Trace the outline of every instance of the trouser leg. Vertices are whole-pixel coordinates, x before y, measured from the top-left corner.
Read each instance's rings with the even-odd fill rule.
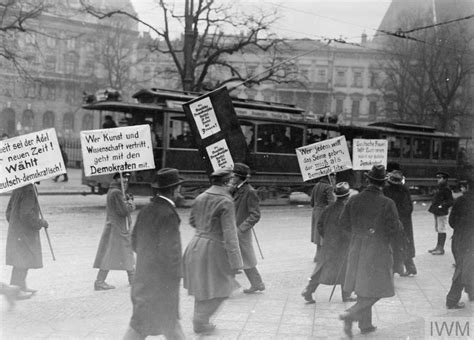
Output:
[[[369,306],[362,310],[359,314],[360,315],[359,322],[358,327],[359,325],[359,329],[363,330],[373,326],[372,323],[372,306]]]
[[[131,327],[129,327],[123,338],[123,340],[143,340],[146,338],[134,329]]]
[[[320,271],[316,271],[317,266],[316,266],[313,272],[305,289],[305,291],[312,294],[313,293],[314,293],[319,285],[319,283]]]
[[[195,300],[194,309],[194,313],[193,322],[195,323],[208,324],[210,318],[217,310],[225,299],[226,298],[213,298],[215,299],[201,300],[202,301]]]
[[[252,287],[257,287],[264,283],[263,282],[261,276],[256,267],[252,267],[254,268],[244,269],[245,276],[246,275]]]
[[[129,270],[128,272],[127,270],[128,281],[130,285],[132,284],[135,272],[135,270]]]
[[[97,274],[97,279],[95,279],[99,282],[104,282],[106,279],[109,271],[107,270],[99,269],[98,276]]]
[[[444,247],[446,239],[446,233],[442,232],[441,232],[439,233],[438,234],[438,240],[437,247],[444,250]]]
[[[343,285],[340,286],[341,290],[341,296],[343,300],[345,300],[351,296],[352,292],[350,292],[344,291],[343,286]]]
[[[165,329],[163,334],[167,340],[184,340],[185,338],[184,332],[183,331],[179,320],[176,320],[176,321],[173,328],[172,326],[170,329]]]
[[[460,281],[462,275],[458,275],[452,282],[451,288],[446,297],[446,304],[447,306],[451,306],[455,305],[460,301],[464,285],[462,285]]]
[[[416,267],[414,263],[414,262],[413,258],[409,258],[405,260],[405,264],[406,270],[410,273],[415,274],[417,272]]]
[[[15,285],[21,287],[23,290],[26,289],[26,280],[28,269],[23,268],[13,267],[11,275],[11,279],[10,283],[11,285]]]
[[[348,318],[355,321],[359,321],[359,327],[361,327],[361,323],[371,322],[371,309],[374,304],[379,300],[379,298],[365,297],[357,296],[357,302],[346,311],[349,313]],[[370,310],[370,315],[368,310],[368,309]]]

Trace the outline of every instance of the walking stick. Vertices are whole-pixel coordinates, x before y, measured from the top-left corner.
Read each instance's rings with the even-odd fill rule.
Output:
[[[120,176],[121,187],[124,199],[125,201],[126,199],[126,195],[124,187],[123,180],[122,172],[119,172]],[[126,215],[125,220],[125,222],[127,231],[129,231],[129,227],[128,218]]]
[[[330,302],[334,293],[335,289],[337,285],[337,283],[342,272],[342,268],[344,267],[348,254],[348,251],[345,256],[343,262],[340,267],[338,271],[338,273],[333,286],[329,299],[329,303]]]
[[[255,231],[254,228],[252,228],[253,234],[257,244],[260,254],[262,259],[264,259],[264,258],[259,242]]]
[[[57,261],[56,260],[52,246],[47,228],[44,228],[44,229],[48,243],[52,256],[53,261]],[[38,202],[38,206],[41,219],[44,220],[44,216],[43,216],[41,208],[39,204],[37,189],[35,184],[33,184],[35,194]]]

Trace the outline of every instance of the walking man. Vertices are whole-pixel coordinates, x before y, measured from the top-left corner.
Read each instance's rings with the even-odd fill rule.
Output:
[[[126,192],[130,173],[124,173],[120,177],[120,173],[116,173],[113,177],[113,181],[110,185],[107,195],[106,216],[106,221],[97,252],[93,267],[99,269],[98,275],[93,287],[96,291],[114,289],[115,287],[106,283],[105,280],[108,274],[109,270],[127,270],[128,280],[132,284],[134,269],[134,257],[131,242],[131,233],[130,229],[131,223],[131,219],[130,212],[134,210],[135,206],[131,199],[126,199],[121,189],[122,185],[121,181],[121,177],[123,178],[123,188]]]
[[[235,204],[237,229],[239,244],[243,262],[243,269],[251,285],[251,287],[242,291],[247,294],[265,290],[265,286],[262,280],[261,276],[256,267],[257,263],[257,259],[253,245],[252,229],[259,220],[260,215],[259,199],[256,190],[247,182],[250,175],[250,169],[246,164],[240,163],[234,163],[232,183],[234,189],[233,196]]]
[[[166,339],[185,339],[179,320],[179,296],[180,282],[182,275],[182,252],[179,226],[180,220],[175,207],[175,203],[179,194],[180,184],[184,181],[179,176],[178,169],[164,168],[157,172],[153,185],[157,190],[157,195],[152,198],[151,202],[140,211],[132,235],[132,246],[137,256],[136,273],[132,284],[131,295],[133,310],[129,328],[124,338],[126,340],[133,340],[144,339],[148,336],[164,335]]]
[[[444,247],[446,239],[449,209],[453,204],[454,200],[453,199],[452,193],[448,186],[448,182],[449,174],[441,171],[436,174],[438,184],[438,188],[436,192],[431,205],[428,211],[434,215],[435,225],[435,229],[438,234],[437,247],[428,251],[433,255],[444,255]]]
[[[341,287],[342,300],[345,302],[356,300],[350,297],[351,293],[343,290],[344,279],[346,266],[346,261],[350,240],[348,234],[340,228],[338,221],[349,197],[350,187],[347,182],[341,182],[336,184],[335,191],[336,201],[324,209],[318,221],[318,230],[320,234],[324,239],[324,243],[321,247],[321,258],[318,262],[312,274],[308,284],[302,294],[307,303],[316,303],[312,296],[319,284],[332,285],[339,284]]]
[[[340,319],[344,321],[344,330],[347,336],[352,337],[352,322],[357,321],[362,334],[373,332],[377,329],[372,323],[372,307],[380,298],[394,296],[394,286],[392,269],[393,263],[390,242],[393,237],[400,229],[399,218],[395,203],[390,199],[384,196],[382,192],[386,177],[385,167],[381,165],[376,165],[366,174],[369,186],[360,193],[350,198],[342,213],[340,220],[341,228],[352,233],[349,249],[347,269],[343,289],[348,292],[354,291],[357,295],[357,303],[340,315]]]
[[[211,317],[217,310],[224,300],[229,297],[233,290],[241,287],[235,279],[235,275],[243,266],[238,240],[234,204],[230,191],[231,169],[218,169],[210,175],[211,187],[197,197],[193,205],[190,216],[190,224],[195,230],[195,234],[185,250],[184,257],[184,270],[183,285],[195,299],[194,307],[193,326],[195,333],[206,333],[214,330],[216,326],[209,322]]]

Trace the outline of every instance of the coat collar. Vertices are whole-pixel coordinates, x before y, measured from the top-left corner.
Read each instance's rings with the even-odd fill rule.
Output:
[[[232,197],[229,192],[227,188],[221,186],[213,185],[208,189],[206,191],[207,193],[216,195],[220,195],[225,196],[231,199],[232,199]]]
[[[366,191],[375,192],[373,193],[378,193],[382,194],[382,188],[380,188],[376,186],[369,184],[365,190]]]

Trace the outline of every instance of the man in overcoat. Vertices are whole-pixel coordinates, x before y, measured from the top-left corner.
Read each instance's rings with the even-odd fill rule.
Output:
[[[235,279],[235,275],[243,266],[238,240],[235,213],[234,202],[230,192],[231,169],[218,169],[210,175],[211,187],[197,197],[192,207],[190,218],[190,224],[195,230],[195,234],[185,250],[184,257],[183,285],[195,299],[193,322],[194,333],[204,333],[213,331],[216,327],[209,322],[210,318],[217,310],[224,300],[229,297],[233,290],[241,287]]]
[[[43,268],[41,244],[39,232],[41,228],[48,228],[48,222],[40,217],[40,209],[34,185],[33,183],[13,190],[6,211],[6,219],[9,224],[7,235],[6,248],[6,265],[13,265],[10,284],[15,286],[19,286],[23,292],[35,294],[36,290],[28,288],[26,284],[26,279],[29,269]]]
[[[417,271],[413,259],[415,256],[415,250],[413,232],[412,214],[413,210],[413,203],[408,189],[403,183],[404,178],[402,172],[398,170],[395,170],[388,174],[387,183],[383,190],[384,195],[394,201],[396,205],[400,220],[403,226],[403,230],[397,236],[392,248],[394,253],[394,272],[398,272],[402,276],[416,275]]]
[[[320,284],[331,285],[339,284],[341,287],[342,300],[345,302],[350,301],[355,301],[355,299],[350,297],[351,293],[343,290],[343,286],[346,266],[346,261],[350,239],[347,233],[340,228],[339,222],[339,218],[350,194],[350,185],[346,182],[341,182],[336,184],[334,192],[337,200],[324,209],[318,221],[318,230],[320,234],[324,239],[324,243],[321,247],[321,258],[318,262],[311,276],[308,284],[301,294],[308,303],[315,303],[312,295]]]
[[[335,174],[331,174],[326,177],[322,177],[315,185],[312,191],[310,202],[311,207],[313,208],[312,212],[311,227],[311,242],[315,243],[317,247],[315,256],[313,260],[316,263],[319,259],[319,250],[323,241],[322,240],[317,229],[317,224],[320,216],[324,208],[335,201],[335,197],[333,191],[333,183],[335,180]]]
[[[435,225],[435,229],[438,235],[437,246],[429,251],[432,255],[444,255],[444,247],[446,239],[449,209],[453,204],[454,201],[452,193],[448,185],[449,174],[440,170],[436,175],[438,184],[438,188],[433,198],[433,200],[428,210],[430,212],[434,215]]]
[[[106,214],[106,221],[97,252],[93,267],[99,269],[98,275],[93,288],[98,291],[103,290],[114,289],[115,287],[106,283],[105,280],[108,274],[109,270],[122,270],[127,271],[128,279],[129,283],[132,283],[135,262],[131,242],[131,217],[130,212],[134,210],[135,206],[132,200],[125,198],[121,189],[122,185],[125,192],[127,188],[130,173],[123,173],[121,177],[119,173],[116,173],[113,177],[113,181],[110,185],[107,195]]]
[[[179,176],[178,169],[164,168],[157,172],[153,185],[157,190],[157,195],[152,198],[151,202],[140,211],[132,233],[132,245],[137,257],[136,272],[132,283],[131,296],[133,307],[133,313],[130,323],[130,327],[125,336],[125,340],[143,339],[151,335],[164,335],[166,339],[185,339],[179,320],[179,296],[180,282],[182,275],[182,252],[179,226],[181,222],[175,207],[175,203],[179,195],[180,185],[183,181]]]
[[[350,338],[352,335],[352,322],[358,321],[361,332],[366,333],[373,332],[376,328],[372,323],[372,305],[381,298],[394,296],[394,287],[392,267],[393,262],[390,244],[392,238],[400,229],[399,218],[395,203],[390,199],[384,196],[382,191],[386,177],[385,167],[381,165],[376,165],[366,174],[369,185],[360,193],[350,198],[342,213],[340,220],[341,228],[351,233],[351,240],[349,248],[348,261],[343,289],[349,292],[354,291],[357,296],[357,303],[340,315],[340,319],[344,321],[344,331]]]
[[[474,301],[474,173],[468,182],[468,189],[463,195],[456,199],[449,217],[449,223],[453,230],[452,246],[455,256],[456,269],[453,275],[451,288],[446,298],[446,305],[448,309],[457,309],[462,308],[466,305],[460,301],[463,289],[465,290],[469,297],[469,301]]]
[[[259,199],[256,190],[247,182],[250,175],[250,169],[246,164],[240,163],[234,163],[232,183],[233,185],[233,196],[235,204],[237,229],[239,242],[243,263],[243,269],[251,285],[251,287],[242,291],[247,294],[265,290],[265,286],[260,274],[256,268],[257,260],[253,245],[252,229],[260,219],[260,214]]]

